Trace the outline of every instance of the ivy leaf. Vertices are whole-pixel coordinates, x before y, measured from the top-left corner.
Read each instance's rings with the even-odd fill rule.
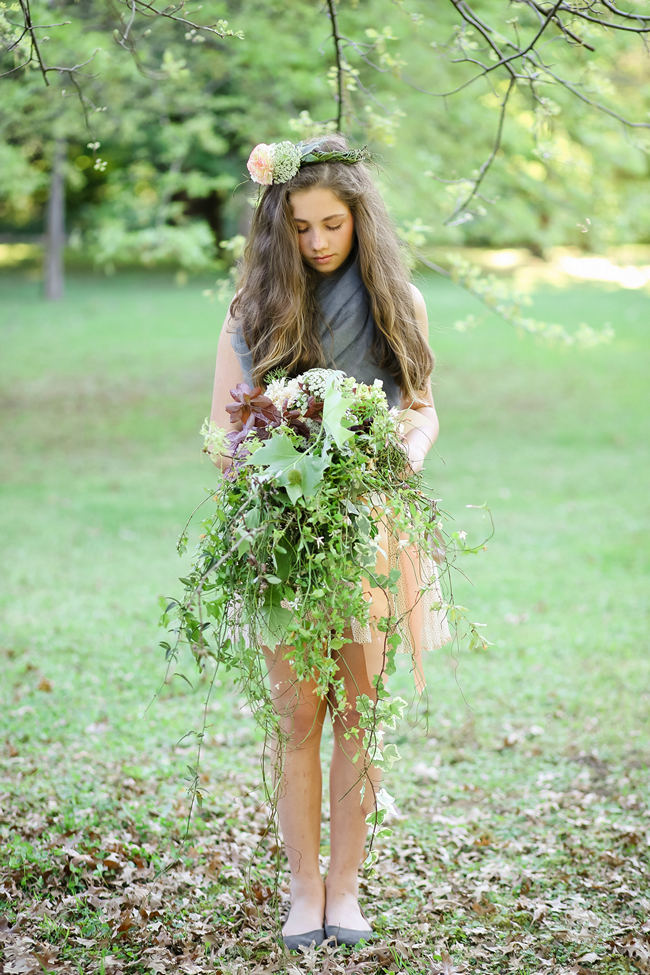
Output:
[[[267,477],[285,488],[292,502],[296,502],[301,496],[312,497],[317,491],[323,479],[323,474],[330,462],[330,457],[326,450],[321,456],[315,456],[309,453],[297,451],[287,437],[278,433],[252,454],[247,463],[252,466],[264,468]]]
[[[355,400],[352,396],[331,385],[325,393],[323,401],[323,426],[326,431],[335,442],[339,448],[355,435],[348,427],[350,421],[345,417],[345,413]]]
[[[303,454],[300,461],[295,468],[300,471],[302,478],[301,484],[302,492],[305,497],[313,497],[316,493],[323,479],[323,473],[329,467],[330,461],[330,457],[328,453],[324,451],[320,457],[308,454]]]
[[[287,471],[303,456],[284,435],[275,435],[268,440],[247,459],[247,463],[251,466],[266,468],[268,473],[271,477],[276,478]]]

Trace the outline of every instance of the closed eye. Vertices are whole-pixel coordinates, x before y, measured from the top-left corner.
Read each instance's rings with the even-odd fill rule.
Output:
[[[342,227],[342,222],[338,225],[333,227],[326,226],[325,230],[332,231],[336,231]],[[297,228],[297,233],[302,234],[306,233],[309,228]]]

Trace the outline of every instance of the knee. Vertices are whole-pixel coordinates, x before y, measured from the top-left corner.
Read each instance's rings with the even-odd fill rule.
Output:
[[[319,747],[321,738],[324,718],[323,708],[318,707],[296,706],[295,710],[285,713],[281,721],[281,729],[285,737],[287,747],[293,750]]]
[[[354,754],[362,750],[368,736],[366,727],[362,727],[362,716],[356,708],[348,706],[345,711],[334,714],[332,722],[334,739],[337,747],[349,754]],[[363,721],[364,726],[367,721]]]

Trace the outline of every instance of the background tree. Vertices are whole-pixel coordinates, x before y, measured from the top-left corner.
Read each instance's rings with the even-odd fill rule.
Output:
[[[478,11],[462,0],[435,5],[385,0],[318,4],[253,0],[201,6],[204,29],[193,23],[185,3],[178,3],[167,17],[153,5],[116,0],[98,13],[97,4],[40,1],[14,8],[14,26],[5,3],[0,22],[13,66],[2,82],[5,97],[0,119],[6,179],[0,193],[0,220],[5,230],[35,230],[44,210],[45,190],[57,137],[67,140],[68,226],[69,238],[107,268],[121,261],[168,262],[196,269],[214,262],[217,242],[246,226],[248,192],[232,193],[246,178],[245,161],[252,144],[305,134],[324,127],[342,127],[355,142],[367,142],[392,174],[384,188],[398,221],[420,214],[408,235],[438,245],[523,245],[541,253],[548,244],[562,243],[597,249],[616,242],[647,241],[650,92],[645,41],[650,21],[640,0],[631,0],[625,12],[606,0],[542,3],[520,0],[506,8],[497,0],[483,0]],[[34,24],[50,24],[53,11],[62,17],[35,54],[39,31],[20,23],[20,11]],[[229,36],[223,13],[246,32],[244,37]]]
[[[158,14],[150,4],[124,5],[117,3],[98,10],[96,3],[56,2],[0,6],[0,35],[4,39],[3,96],[0,112],[0,163],[6,176],[0,185],[0,228],[35,232],[45,217],[46,292],[50,298],[62,294],[63,184],[68,188],[67,221],[72,242],[92,253],[108,267],[114,259],[144,263],[165,259],[192,268],[208,266],[215,255],[209,224],[219,219],[208,210],[206,222],[185,218],[177,197],[191,193],[209,199],[216,186],[232,185],[222,163],[228,146],[209,131],[203,94],[190,72],[185,57],[203,43],[215,46],[233,35],[222,20],[217,26],[197,27],[183,17]],[[198,167],[183,172],[183,161],[191,144],[196,144]],[[217,171],[200,156],[223,160]],[[22,10],[25,23],[14,23],[12,12]]]

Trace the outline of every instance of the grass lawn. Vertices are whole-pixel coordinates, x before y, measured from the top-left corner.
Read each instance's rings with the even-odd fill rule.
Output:
[[[466,505],[489,504],[497,531],[485,551],[460,563],[454,597],[483,622],[492,645],[474,654],[458,643],[426,657],[427,697],[414,704],[395,739],[403,756],[386,785],[399,804],[392,836],[380,840],[380,866],[363,881],[363,905],[380,936],[374,947],[287,959],[277,943],[278,921],[288,896],[284,876],[278,904],[273,897],[274,842],[266,834],[259,770],[260,735],[224,678],[211,702],[199,781],[207,796],[186,837],[187,779],[192,778],[205,689],[188,660],[165,686],[157,596],[180,592],[175,540],[187,514],[210,486],[211,469],[201,456],[198,429],[209,408],[213,361],[224,306],[201,295],[205,281],[178,287],[164,275],[121,274],[115,278],[73,277],[63,303],[48,306],[25,271],[0,274],[2,521],[0,799],[0,969],[8,973],[292,973],[459,972],[579,975],[650,972],[649,808],[650,666],[647,650],[648,294],[595,287],[549,288],[534,297],[534,315],[550,320],[615,326],[613,343],[584,350],[543,346],[491,316],[469,334],[453,330],[453,321],[478,311],[475,301],[446,281],[423,280],[437,360],[435,389],[442,431],[426,473],[454,525],[478,540],[488,527],[483,512]],[[405,666],[394,680],[395,691],[412,698],[412,680]]]

